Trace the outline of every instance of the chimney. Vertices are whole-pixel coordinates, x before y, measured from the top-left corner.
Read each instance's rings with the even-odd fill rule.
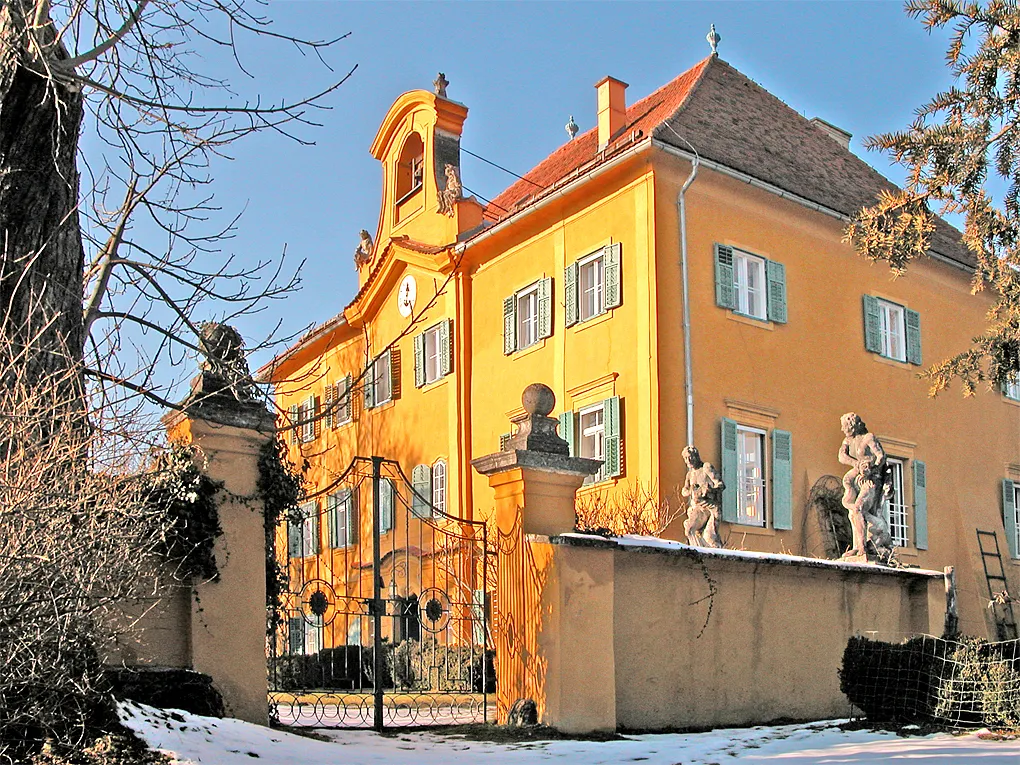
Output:
[[[835,126],[821,118],[815,117],[809,121],[821,129],[828,135],[845,149],[849,150],[852,134]]]
[[[598,96],[598,151],[603,150],[607,145],[626,125],[626,104],[625,91],[629,84],[608,76],[596,84]]]

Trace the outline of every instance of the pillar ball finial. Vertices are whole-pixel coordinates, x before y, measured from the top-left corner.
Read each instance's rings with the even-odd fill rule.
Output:
[[[534,383],[526,387],[522,395],[522,406],[529,415],[546,417],[555,409],[556,400],[555,395],[550,387],[542,383]]]

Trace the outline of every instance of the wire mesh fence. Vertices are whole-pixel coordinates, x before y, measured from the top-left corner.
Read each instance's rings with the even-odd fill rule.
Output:
[[[926,724],[949,728],[981,727],[1020,728],[1020,639],[992,643],[975,639],[950,640],[929,636],[917,636],[897,644],[857,636],[849,639],[840,672],[841,690],[869,722],[886,722]]]

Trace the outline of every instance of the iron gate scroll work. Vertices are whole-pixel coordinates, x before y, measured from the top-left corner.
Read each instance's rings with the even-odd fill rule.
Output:
[[[284,725],[375,728],[486,722],[492,715],[489,704],[496,687],[488,619],[492,577],[487,559],[486,523],[457,518],[435,507],[420,483],[417,490],[396,461],[377,457],[356,457],[341,476],[302,505],[300,517],[288,521],[285,546],[280,532],[277,553],[290,575],[281,618],[268,643],[271,716]],[[366,513],[371,519],[371,538],[360,539],[370,524],[360,522]]]

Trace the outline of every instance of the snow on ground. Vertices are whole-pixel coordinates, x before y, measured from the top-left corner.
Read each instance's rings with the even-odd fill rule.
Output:
[[[1020,761],[1020,740],[988,740],[975,733],[956,736],[948,734],[908,737],[873,731],[843,731],[833,722],[718,730],[694,734],[643,734],[606,742],[556,740],[512,744],[470,741],[457,736],[417,731],[398,732],[382,735],[369,731],[317,730],[330,740],[322,741],[235,720],[203,717],[173,710],[167,711],[127,702],[120,705],[121,719],[152,747],[169,753],[175,765],[251,765],[256,761],[262,765],[407,765],[441,765],[483,757],[486,765],[522,765],[545,762],[554,765],[605,765],[634,762],[652,765],[723,765],[737,761],[744,765],[881,765],[898,760],[909,760],[911,765],[954,765],[1017,765]]]

